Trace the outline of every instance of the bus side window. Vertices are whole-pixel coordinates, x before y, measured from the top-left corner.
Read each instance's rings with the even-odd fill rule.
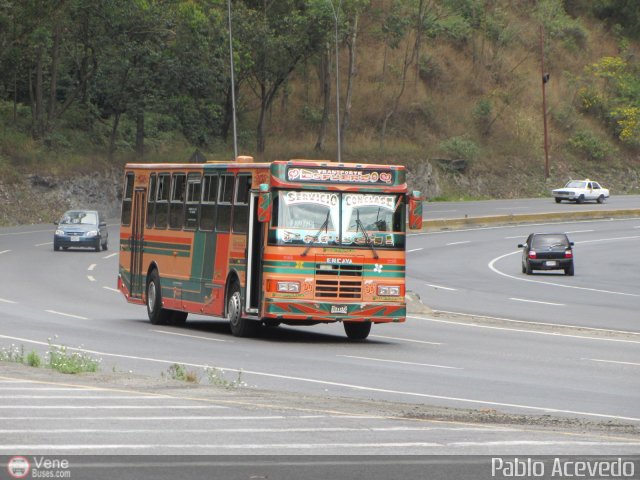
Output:
[[[237,178],[237,186],[234,204],[233,221],[233,231],[236,233],[246,233],[248,229],[249,201],[249,194],[252,182],[250,175],[239,175]]]
[[[173,229],[182,229],[184,221],[184,210],[186,179],[186,175],[182,173],[178,173],[173,175],[172,189],[169,219],[169,227]]]
[[[234,185],[234,176],[231,174],[220,175],[219,191],[218,194],[218,207],[216,227],[216,231],[223,232],[229,232],[231,225],[232,206]]]
[[[166,229],[168,223],[170,182],[170,175],[167,173],[163,173],[158,175],[158,183],[156,199],[156,207],[155,209],[156,213],[155,224],[156,228]]]
[[[214,229],[216,216],[216,206],[218,186],[218,175],[205,175],[203,180],[202,197],[200,216],[200,229],[206,231],[213,231]]]
[[[200,174],[194,173],[189,173],[187,180],[187,184],[186,207],[184,229],[193,230],[197,229],[199,216],[201,192],[201,179]]]
[[[133,172],[126,173],[126,177],[123,195],[123,199],[121,217],[121,224],[125,226],[130,225],[131,221],[132,205],[133,191],[135,176]]]
[[[155,223],[155,210],[156,188],[156,174],[154,173],[150,175],[147,205],[146,226],[149,228],[153,228]]]

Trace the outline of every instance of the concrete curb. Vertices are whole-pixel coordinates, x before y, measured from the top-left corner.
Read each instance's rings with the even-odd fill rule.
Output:
[[[459,218],[445,219],[423,220],[423,226],[422,231],[454,230],[464,228],[506,224],[546,222],[573,220],[601,219],[618,218],[629,218],[640,217],[640,209],[621,209],[617,210],[593,210],[577,212],[555,212],[532,214],[517,214],[490,216]]]

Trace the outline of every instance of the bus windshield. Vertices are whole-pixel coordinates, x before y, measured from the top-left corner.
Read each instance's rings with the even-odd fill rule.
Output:
[[[405,236],[405,207],[403,195],[320,191],[303,191],[281,190],[274,197],[274,215],[269,237],[270,244],[283,245],[320,245],[324,246],[367,247],[372,245],[376,248],[387,248],[391,249],[404,248]]]

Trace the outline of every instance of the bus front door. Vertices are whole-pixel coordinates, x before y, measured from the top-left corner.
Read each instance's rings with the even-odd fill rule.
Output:
[[[130,296],[134,298],[142,298],[144,287],[142,275],[142,256],[144,240],[144,233],[147,192],[144,188],[135,189],[134,196],[132,226],[132,233],[130,239],[131,262],[130,266],[131,280]]]

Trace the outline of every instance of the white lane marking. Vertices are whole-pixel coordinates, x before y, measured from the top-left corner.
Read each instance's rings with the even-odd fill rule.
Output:
[[[104,286],[103,287],[104,289],[114,292],[119,293],[121,292],[117,289],[112,287]]]
[[[17,302],[15,301],[10,300],[6,299],[0,298],[0,302],[4,303],[13,304],[17,304]]]
[[[161,330],[157,330],[151,329],[150,331],[152,332],[170,335],[199,339],[211,341],[222,342],[227,342],[227,340],[222,339],[212,338],[201,336],[186,334]]]
[[[457,289],[448,287],[441,286],[433,284],[429,284],[425,283],[425,285],[436,289],[441,289],[451,291],[458,291]]]
[[[68,317],[83,320],[90,320],[87,318],[82,316],[61,312],[60,312],[53,310],[44,310],[49,313]]]
[[[495,267],[495,263],[502,259],[515,254],[521,254],[520,250],[515,251],[495,258],[489,262],[488,266],[493,272],[505,277],[512,279],[526,282],[542,284],[560,287],[593,292],[623,296],[640,297],[640,294],[629,293],[625,292],[619,292],[572,285],[568,285],[545,281],[519,277],[502,272]],[[626,237],[629,238],[640,238],[640,237]],[[583,244],[587,242],[579,242]]]
[[[96,266],[96,264],[91,264],[90,266],[89,264],[88,271],[93,271]]]
[[[514,206],[512,207],[496,207],[496,210],[530,210],[531,208],[532,207],[522,206],[517,206],[519,207]]]
[[[522,239],[526,238],[526,235],[517,235],[519,236],[514,236],[504,237],[504,239],[510,239],[508,240],[515,239]]]
[[[188,416],[108,416],[109,421],[141,421],[158,420],[177,421],[194,420],[199,422],[203,420],[212,420],[247,421],[252,422],[256,420],[282,420],[295,418],[296,419],[305,419],[328,418],[325,416],[317,415],[287,416],[214,416]],[[14,420],[26,421],[57,420],[68,421],[69,417],[40,416],[36,417],[30,416],[25,417],[13,416],[0,417],[0,420]],[[105,416],[98,416],[94,417],[88,416],[83,416],[82,421],[93,420],[105,420]],[[380,417],[359,416],[354,418],[378,418]],[[339,415],[339,418],[351,418],[351,417]]]
[[[107,394],[103,395],[36,395],[15,394],[11,395],[0,395],[0,399],[73,399],[108,400],[119,399],[117,400],[132,399],[141,399],[148,400],[153,399],[164,400],[171,399],[171,397],[165,397],[161,396],[137,394],[138,395],[111,395]]]
[[[635,226],[631,228],[637,229],[640,229],[640,226]]]
[[[387,339],[403,341],[423,344],[434,345],[443,345],[443,343],[437,342],[432,342],[419,340],[411,339],[396,337],[377,335],[370,335],[370,337],[380,338]]]
[[[431,447],[435,448],[515,446],[519,447],[530,446],[577,446],[638,447],[640,442],[634,441],[620,441],[616,442],[557,440],[509,440],[505,441],[469,442],[452,442],[448,443],[428,442],[384,442],[362,443],[279,443],[241,444],[192,444],[188,443],[176,444],[157,443],[153,444],[66,444],[62,445],[48,444],[28,444],[0,445],[0,451],[19,451],[23,452],[36,451],[67,451],[84,450],[88,451],[111,450],[148,450],[155,451],[162,448],[174,450],[209,450],[216,451],[221,449],[226,450],[251,450],[255,451],[260,450],[273,449],[277,451],[281,449],[311,451],[322,449],[340,449],[355,448],[364,449],[395,448],[399,449]]]
[[[123,405],[98,405],[94,406],[90,405],[26,405],[0,405],[0,410],[12,410],[16,409],[25,410],[60,410],[64,409],[83,410],[98,410],[102,409],[111,410],[123,410],[127,409],[136,410],[155,410],[159,409],[184,410],[224,409],[230,408],[229,407],[216,405],[158,405],[154,406],[148,405],[133,405],[129,406]]]
[[[619,334],[632,335],[640,335],[640,332],[607,329],[576,325],[537,322],[511,319],[482,315],[457,312],[438,310],[434,310],[434,312],[462,316],[478,318],[483,318],[493,320],[497,320],[519,324],[536,325],[556,327],[575,328],[582,330]]]
[[[431,210],[429,209],[427,213],[451,213],[459,211],[457,210]]]
[[[109,259],[113,257],[118,255],[117,251],[116,253],[113,253],[109,255],[102,257],[104,259]]]
[[[5,251],[0,251],[0,255],[3,254],[11,252],[11,250],[3,250]]]
[[[628,362],[599,359],[583,358],[583,360],[587,360],[595,362],[608,363],[624,365],[640,366],[640,363]]]
[[[526,330],[513,328],[501,327],[486,325],[481,325],[469,323],[450,321],[424,317],[409,316],[408,314],[407,318],[419,319],[419,320],[463,326],[475,328],[480,328],[521,333],[544,335],[577,339],[584,340],[603,341],[625,343],[636,344],[640,344],[640,341],[636,340],[615,339],[611,338],[593,337],[574,335],[566,334],[555,332],[546,332],[531,330]],[[577,329],[581,327],[573,327]]]
[[[97,280],[91,275],[87,275],[88,280],[91,282],[95,282]]]
[[[392,360],[375,358],[358,356],[344,355],[336,355],[339,357],[349,358],[356,359],[374,361],[378,362],[395,363],[407,365],[423,366],[435,368],[450,369],[461,370],[464,368],[458,367],[440,365],[420,363],[404,361]]]
[[[593,223],[599,223],[604,221],[611,222],[627,222],[634,219],[623,218],[621,219],[601,219],[565,222],[532,223],[512,225],[502,225],[483,227],[477,227],[464,229],[431,231],[425,232],[407,233],[407,236],[441,235],[464,232],[505,229],[516,229],[526,227],[553,226],[562,225],[582,224]],[[521,236],[526,238],[526,235]],[[476,217],[480,219],[483,217]]]
[[[484,427],[408,427],[368,427],[364,428],[350,427],[320,427],[314,428],[310,427],[276,428],[180,428],[164,429],[142,428],[113,429],[109,428],[102,429],[98,428],[50,429],[1,429],[0,433],[23,433],[28,432],[29,434],[40,433],[142,433],[152,432],[167,433],[175,432],[190,433],[284,433],[359,432],[419,432],[442,431],[469,432],[518,432],[517,430],[499,427],[490,428]]]
[[[425,248],[417,248],[415,249],[407,250],[407,253],[410,253],[423,250]]]
[[[35,247],[47,246],[52,244],[54,242],[46,242],[44,243],[36,244]]]
[[[416,392],[394,390],[316,379],[233,368],[215,367],[223,371],[236,372],[248,375],[253,375],[292,381],[296,381],[351,389],[360,391],[364,391],[393,394],[401,396],[435,399],[478,405],[487,405],[497,407],[504,407],[550,413],[558,413],[619,420],[626,420],[640,422],[640,417],[628,417],[604,413],[576,411],[551,407],[544,407],[476,399],[463,398]],[[147,361],[163,364],[181,364],[186,367],[205,368],[211,368],[211,365],[196,364],[183,362],[175,360],[168,360],[111,353],[85,349],[67,347],[68,350],[80,351],[96,355]],[[4,335],[0,335],[0,338],[4,338],[29,343],[44,345],[49,345],[48,343]],[[442,322],[446,323],[456,323],[454,322]],[[410,317],[421,319],[420,317]]]
[[[564,304],[550,302],[540,301],[524,299],[512,297],[510,297],[509,300],[522,302],[540,304],[552,306],[567,306]]]
[[[578,230],[574,231],[570,231],[564,232],[567,234],[587,233],[590,233],[596,231],[594,230]]]
[[[85,390],[81,387],[64,387],[66,388],[58,387],[42,387],[35,385],[27,387],[6,387],[0,386],[0,391],[27,391],[32,392],[55,391],[67,391],[71,392],[80,393],[85,392],[90,393],[94,390]]]
[[[455,242],[447,243],[446,246],[451,246],[465,244],[471,243],[471,241],[457,241],[459,242]]]

